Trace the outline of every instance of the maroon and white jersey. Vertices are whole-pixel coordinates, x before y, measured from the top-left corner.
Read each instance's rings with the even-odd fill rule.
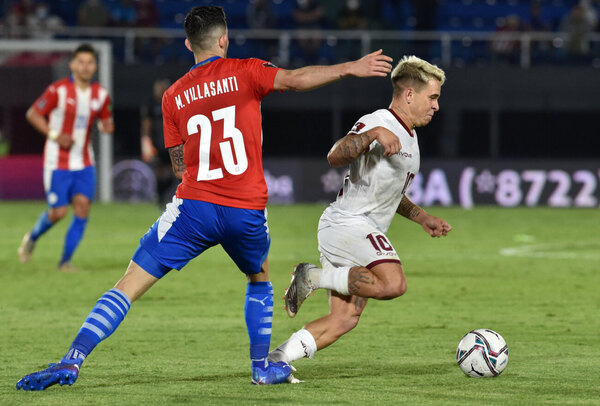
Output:
[[[66,134],[72,136],[74,142],[71,148],[63,148],[57,142],[50,139],[46,140],[44,151],[44,169],[51,169],[80,170],[94,164],[94,156],[91,139],[91,128],[96,119],[105,119],[111,117],[111,101],[106,89],[94,82],[85,90],[78,89],[72,78],[68,77],[57,81],[48,86],[44,93],[33,103],[32,108],[40,114],[47,117],[50,130],[54,130],[61,134]]]
[[[358,134],[379,126],[387,129],[398,137],[402,148],[399,152],[390,157],[384,156],[384,149],[376,140],[371,143],[367,150],[351,164],[342,188],[336,200],[326,209],[322,219],[335,222],[339,221],[347,225],[358,217],[366,217],[384,233],[387,232],[401,200],[420,167],[420,155],[416,131],[408,128],[396,114],[390,109],[380,109],[359,119],[349,133]]]

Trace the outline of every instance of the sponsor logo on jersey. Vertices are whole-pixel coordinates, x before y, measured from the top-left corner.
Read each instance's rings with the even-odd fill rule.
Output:
[[[97,99],[92,99],[90,102],[90,108],[94,111],[96,111],[100,109],[100,101]]]
[[[406,152],[400,151],[396,154],[402,156],[406,158],[412,158],[412,154]]]

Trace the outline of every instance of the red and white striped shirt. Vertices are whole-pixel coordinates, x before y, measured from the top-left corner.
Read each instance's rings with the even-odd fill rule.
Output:
[[[106,89],[94,81],[87,89],[82,90],[77,87],[71,77],[67,77],[52,83],[31,107],[40,114],[48,118],[49,129],[54,130],[61,134],[70,135],[74,141],[71,148],[63,148],[55,141],[50,139],[46,140],[44,151],[44,168],[51,169],[80,170],[95,164],[91,140],[91,128],[96,119],[106,119],[111,117],[111,100]]]

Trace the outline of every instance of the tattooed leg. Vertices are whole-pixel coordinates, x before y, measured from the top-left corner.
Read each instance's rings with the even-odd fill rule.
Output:
[[[350,294],[364,298],[374,298],[382,300],[391,299],[402,295],[406,290],[406,280],[403,272],[402,267],[399,263],[382,263],[370,269],[358,266],[350,269],[348,276],[348,288]]]

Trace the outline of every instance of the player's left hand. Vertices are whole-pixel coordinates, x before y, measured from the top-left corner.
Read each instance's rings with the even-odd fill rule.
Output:
[[[362,77],[385,77],[392,69],[392,65],[390,64],[393,60],[391,57],[384,55],[382,49],[379,50],[364,56],[361,59],[351,62],[352,66],[351,72],[353,76]]]
[[[437,237],[446,236],[453,228],[444,220],[440,218],[427,214],[427,217],[422,221],[421,225],[426,232],[432,237]]]

